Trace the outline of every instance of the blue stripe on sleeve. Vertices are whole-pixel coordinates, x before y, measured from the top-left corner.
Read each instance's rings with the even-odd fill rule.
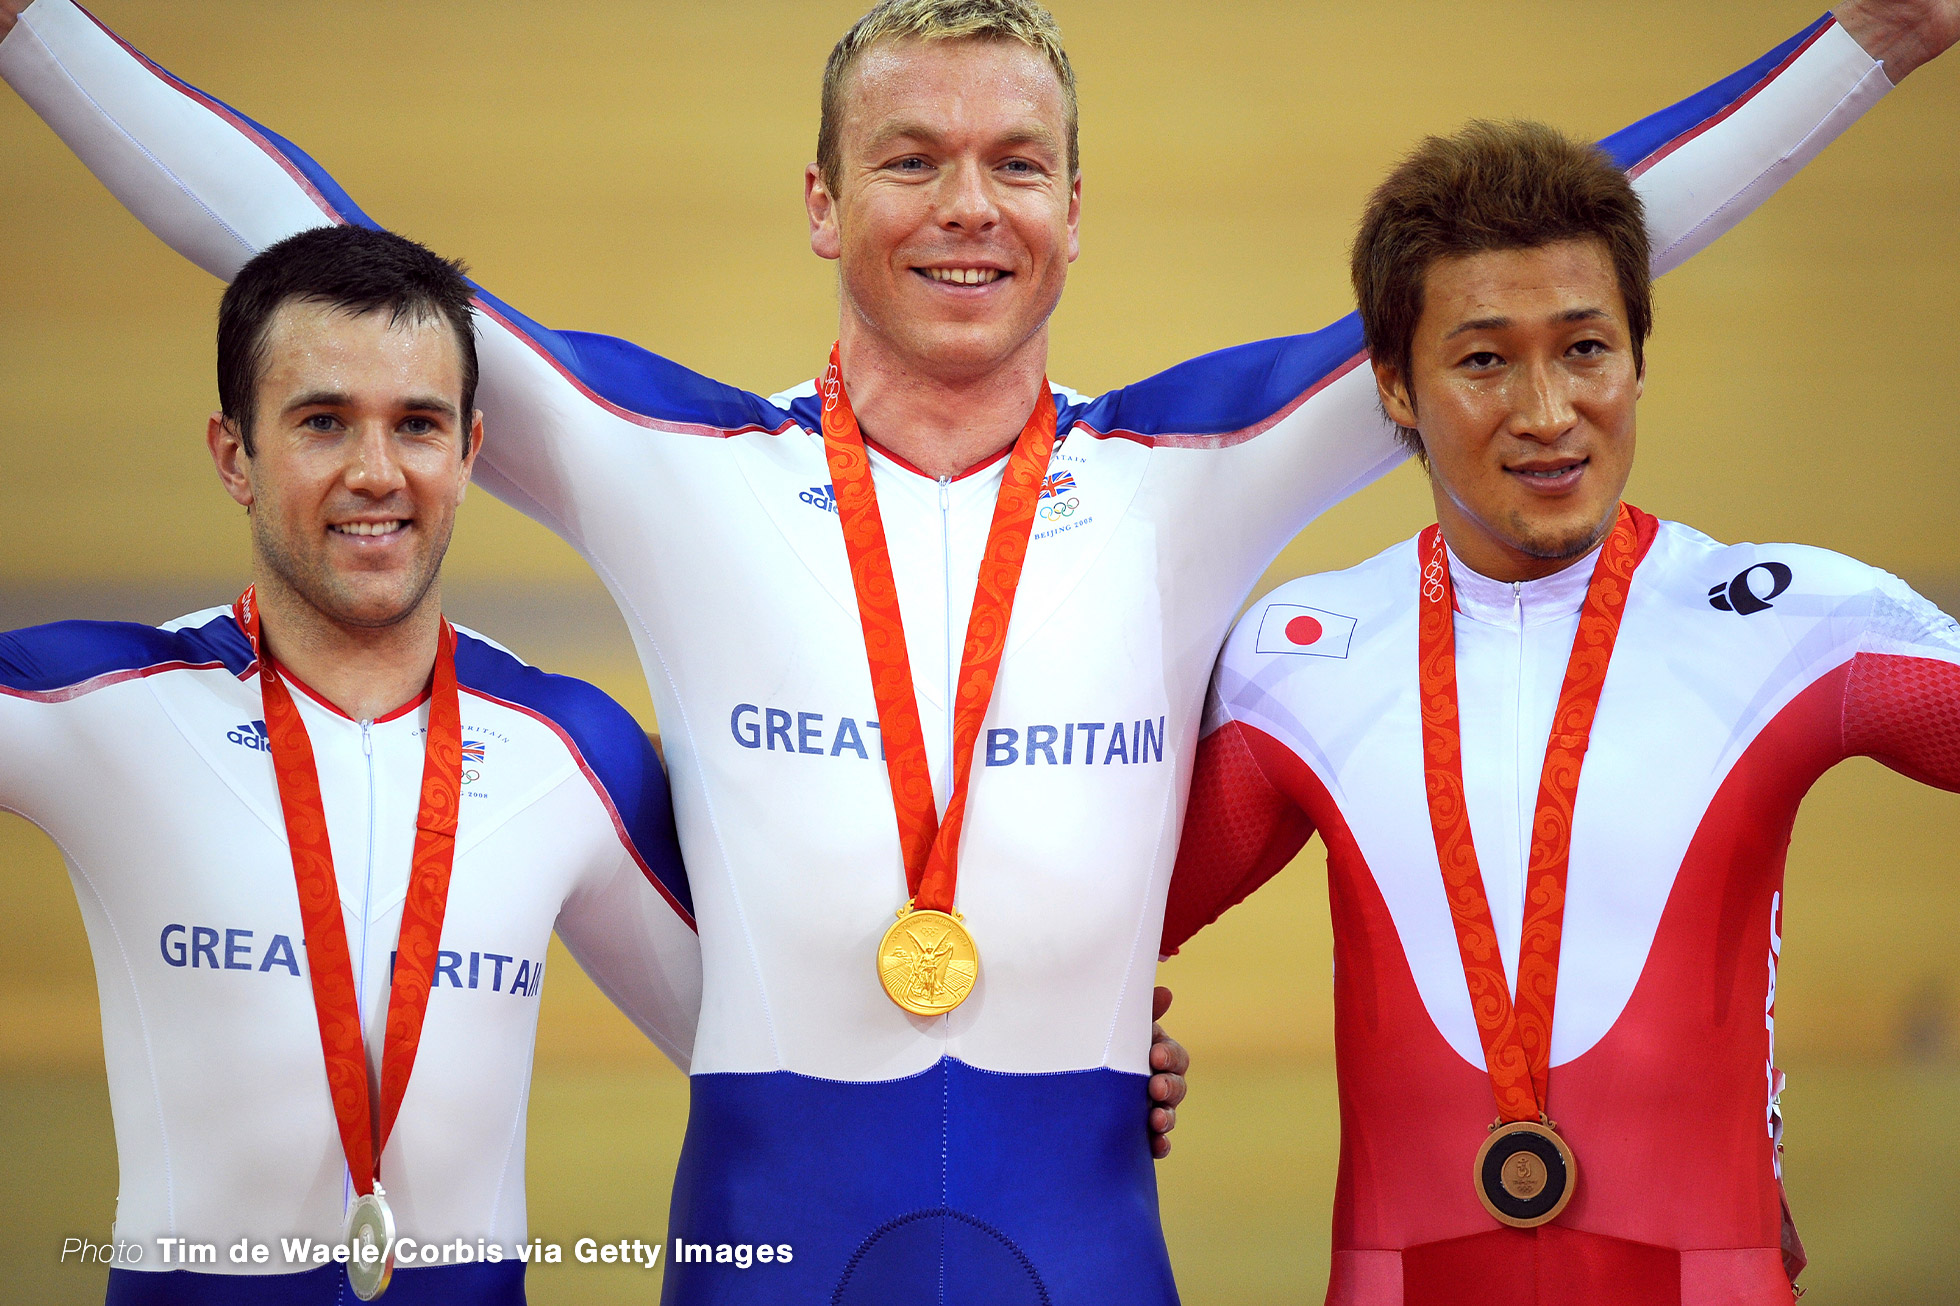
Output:
[[[1249,428],[1279,412],[1363,349],[1359,314],[1350,314],[1320,331],[1247,344],[1206,354],[1094,400],[1068,414],[1068,420],[1082,422],[1103,433],[1122,431],[1148,436],[1175,434],[1219,435]]]
[[[1623,168],[1630,168],[1680,135],[1719,114],[1740,99],[1832,19],[1829,13],[1747,66],[1699,92],[1604,139],[1599,145]]]
[[[1250,428],[1278,413],[1363,348],[1358,316],[1352,314],[1319,331],[1245,345],[1205,355],[1102,397],[1066,414],[1065,421],[1081,421],[1104,433],[1219,435]],[[531,338],[592,391],[615,406],[660,421],[729,430],[782,428],[792,417],[755,395],[714,381],[630,343],[605,336],[553,331],[479,289],[482,300]],[[1733,105],[1832,19],[1827,14],[1752,63],[1707,88],[1606,138],[1600,145],[1623,167],[1629,167]],[[372,227],[376,225],[319,164],[298,147],[244,115],[238,114],[304,174],[344,221]],[[794,420],[813,430],[817,423],[799,411]],[[796,407],[814,409],[814,400]]]
[[[756,395],[713,380],[629,342],[604,335],[569,331],[557,333],[572,362],[568,369],[596,393],[620,407],[660,421],[702,425],[726,431],[754,428],[775,432],[791,422],[788,414]]]
[[[640,859],[692,922],[693,908],[689,884],[680,852],[665,773],[647,735],[634,717],[603,692],[586,682],[533,669],[504,651],[458,631],[457,668],[459,683],[539,714],[570,737],[587,766],[598,779]]]
[[[249,643],[227,613],[197,628],[168,631],[136,623],[80,621],[64,621],[0,634],[0,686],[19,691],[44,692],[68,688],[107,674],[179,662],[195,665],[221,664],[234,675],[241,674],[254,660]]]
[[[787,417],[757,396],[711,380],[627,342],[604,336],[548,329],[472,282],[480,300],[535,342],[592,391],[614,405],[656,420],[734,430],[753,426],[775,431],[785,423]],[[162,75],[219,105],[248,125],[284,156],[317,190],[338,217],[350,225],[381,229],[317,161],[290,141],[240,111],[150,63]]]

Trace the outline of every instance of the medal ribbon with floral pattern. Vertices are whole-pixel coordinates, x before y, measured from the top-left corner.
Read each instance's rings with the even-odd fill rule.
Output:
[[[460,702],[455,669],[455,632],[447,620],[442,621],[433,676],[417,826],[388,1007],[381,1079],[381,1108],[378,1121],[372,1113],[367,1056],[317,768],[305,725],[272,657],[262,644],[255,588],[248,588],[234,606],[234,614],[256,654],[268,737],[301,907],[309,971],[330,1093],[350,1175],[359,1193],[371,1193],[379,1176],[380,1159],[395,1123],[416,1057],[433,976],[453,862],[461,784]]]
[[[955,896],[960,842],[975,744],[993,693],[1043,480],[1056,439],[1056,410],[1046,377],[1003,473],[969,618],[954,701],[953,778],[943,819],[937,813],[889,551],[864,441],[842,381],[836,345],[818,391],[822,402],[822,431],[861,620],[910,895],[916,909],[951,912]]]
[[[1420,538],[1419,658],[1425,779],[1432,829],[1474,1015],[1501,1121],[1542,1121],[1547,1113],[1550,1039],[1554,1013],[1575,802],[1582,766],[1640,551],[1635,512],[1623,504],[1599,557],[1584,601],[1549,737],[1534,816],[1526,880],[1516,1003],[1512,1001],[1471,831],[1465,796],[1454,642],[1454,595],[1441,528],[1431,525]]]

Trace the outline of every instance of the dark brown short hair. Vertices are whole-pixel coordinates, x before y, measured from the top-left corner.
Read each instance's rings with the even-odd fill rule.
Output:
[[[1528,249],[1575,239],[1599,239],[1611,257],[1628,320],[1636,369],[1644,368],[1644,344],[1652,325],[1650,249],[1641,200],[1623,171],[1595,145],[1571,139],[1543,123],[1476,121],[1450,137],[1427,137],[1372,193],[1351,252],[1351,273],[1367,346],[1376,361],[1390,364],[1407,384],[1415,332],[1423,310],[1426,273],[1436,260],[1499,250]],[[1415,433],[1405,430],[1403,438],[1416,447]]]
[[[221,297],[217,335],[217,379],[221,411],[236,427],[245,453],[252,456],[257,387],[267,368],[266,339],[273,315],[287,302],[316,302],[355,314],[387,309],[393,322],[417,318],[446,321],[456,335],[462,363],[461,425],[463,454],[468,452],[478,368],[471,303],[474,292],[462,263],[444,259],[418,243],[384,230],[347,225],[311,228],[277,242],[247,262]]]

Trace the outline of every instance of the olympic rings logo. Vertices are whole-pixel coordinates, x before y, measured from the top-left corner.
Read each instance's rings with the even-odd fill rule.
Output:
[[[481,773],[478,771],[470,769],[465,769],[460,772],[460,777],[463,784],[474,784],[480,779]]]
[[[1074,497],[1064,500],[1056,500],[1038,508],[1038,515],[1045,521],[1054,521],[1064,519],[1073,515],[1079,506],[1079,499]]]
[[[1431,602],[1441,601],[1446,592],[1444,581],[1446,574],[1446,563],[1439,557],[1433,557],[1423,571],[1423,596]]]

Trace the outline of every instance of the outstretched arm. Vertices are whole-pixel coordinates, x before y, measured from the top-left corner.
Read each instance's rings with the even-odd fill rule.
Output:
[[[15,88],[114,195],[167,244],[212,274],[228,281],[246,261],[275,242],[310,227],[332,224],[376,225],[320,165],[297,146],[147,59],[69,0],[0,0],[0,75]],[[646,511],[646,484],[624,485],[618,471],[623,450],[647,453],[648,431],[717,432],[781,425],[782,417],[760,400],[616,340],[544,328],[484,291],[476,299],[482,382],[478,397],[488,436],[477,476],[487,487],[601,561],[612,542],[601,533],[620,519],[615,507],[629,505],[642,528],[660,515]],[[643,533],[621,547],[645,551]]]
[[[1092,402],[1078,412],[1077,422],[1101,433],[1122,433],[1163,448],[1193,451],[1186,482],[1203,503],[1232,502],[1230,520],[1215,523],[1214,553],[1253,571],[1233,578],[1245,584],[1312,517],[1398,464],[1405,453],[1378,409],[1363,350],[1359,318],[1352,315],[1313,334],[1261,342],[1207,355]],[[1646,205],[1656,273],[1671,271],[1741,221],[1891,89],[1885,70],[1839,21],[1826,16],[1725,79],[1605,139],[1602,146],[1631,173]],[[1848,8],[1861,33],[1903,69],[1952,43],[1960,0],[1893,0]]]

